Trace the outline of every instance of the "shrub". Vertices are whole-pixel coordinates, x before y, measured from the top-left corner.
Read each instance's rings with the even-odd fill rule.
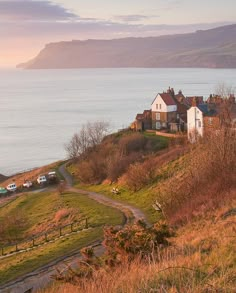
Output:
[[[121,138],[119,142],[119,151],[121,155],[127,155],[133,152],[135,152],[144,151],[147,142],[147,138],[142,135],[138,133],[133,134],[127,135],[126,135]]]
[[[164,223],[159,223],[152,227],[147,227],[143,221],[138,221],[137,223],[123,228],[108,227],[104,228],[104,240],[103,244],[106,249],[106,263],[112,266],[123,261],[132,261],[138,256],[142,258],[149,257],[154,252],[157,247],[168,245],[167,238],[171,236],[168,226]]]
[[[89,184],[98,184],[102,182],[106,177],[106,167],[104,159],[98,156],[91,156],[91,158],[78,164],[78,178],[82,183]]]
[[[116,154],[114,157],[110,157],[108,164],[107,173],[108,179],[112,182],[113,182],[117,181],[120,176],[124,173],[126,172],[130,165],[131,164],[139,160],[140,160],[141,155],[138,153],[132,153],[126,156],[121,156],[120,154]]]
[[[156,164],[154,160],[150,159],[142,163],[136,163],[130,166],[126,174],[125,175],[125,183],[129,189],[133,191],[137,191],[149,184],[152,183],[155,177]]]

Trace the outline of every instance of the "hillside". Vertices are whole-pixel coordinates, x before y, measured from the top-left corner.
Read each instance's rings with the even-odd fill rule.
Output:
[[[65,68],[110,68],[133,67],[161,68],[162,67],[195,67],[218,68],[236,68],[236,24],[203,31],[198,31],[194,33],[155,37],[139,38],[130,38],[107,40],[90,40],[84,41],[74,40],[70,42],[61,42],[48,44],[36,57],[28,62],[18,65],[18,67],[28,69],[42,69]]]
[[[136,241],[136,248],[141,246],[142,239],[146,239],[143,251],[147,249],[148,238],[143,229],[137,230],[130,228],[133,232],[131,239],[127,236],[127,230],[122,230],[114,236],[114,229],[108,236],[109,240],[114,237],[110,250],[114,256],[118,250],[118,263],[110,265],[105,260],[100,266],[92,259],[88,258],[87,262],[92,266],[92,271],[86,270],[86,274],[80,269],[64,278],[64,283],[57,282],[43,292],[49,293],[58,292],[120,292],[124,293],[139,292],[181,292],[185,293],[226,292],[235,292],[236,281],[235,276],[236,267],[235,248],[235,219],[236,215],[235,202],[236,187],[235,174],[236,143],[235,132],[224,130],[217,133],[212,133],[194,146],[186,146],[183,141],[169,142],[169,148],[156,150],[154,155],[144,147],[138,150],[137,143],[144,145],[142,140],[137,140],[137,135],[128,133],[118,138],[103,142],[103,148],[108,149],[108,143],[124,151],[124,143],[131,153],[123,152],[123,156],[131,155],[136,149],[142,159],[133,163],[121,173],[111,186],[109,178],[98,185],[81,185],[81,179],[86,179],[82,175],[92,167],[88,164],[86,170],[80,168],[82,162],[75,163],[70,166],[79,182],[77,184],[81,187],[100,192],[124,202],[129,202],[144,210],[150,219],[162,234],[161,225],[165,222],[173,232],[167,246],[161,245],[153,249],[147,258],[141,257],[141,253],[132,258],[133,246],[129,246],[132,241]],[[150,160],[154,162],[152,166],[153,173],[143,172],[148,165],[150,169]],[[160,203],[161,209],[156,210],[153,205],[156,200]],[[111,191],[113,187],[119,188],[119,193],[114,195]],[[98,159],[101,154],[98,148],[96,154]],[[94,153],[90,154],[94,160]],[[106,254],[104,260],[110,255]],[[100,161],[101,166],[105,163]],[[119,168],[119,163],[115,166]],[[139,243],[137,239],[141,239]]]
[[[216,134],[212,133],[195,145],[190,146],[183,137],[168,139],[149,133],[120,132],[108,136],[99,144],[87,150],[79,160],[74,160],[68,167],[75,179],[75,185],[72,190],[66,190],[61,193],[52,189],[38,194],[28,193],[13,199],[0,208],[0,244],[14,243],[44,231],[50,239],[50,230],[88,216],[90,229],[46,244],[35,249],[11,255],[1,260],[0,271],[1,280],[0,285],[25,274],[76,249],[84,247],[94,240],[109,237],[116,237],[116,233],[104,234],[101,228],[105,225],[118,225],[124,220],[121,212],[88,198],[81,190],[90,190],[104,194],[106,198],[111,198],[120,203],[127,203],[143,211],[149,223],[153,223],[152,228],[140,228],[134,234],[132,230],[135,225],[129,225],[124,229],[120,226],[106,229],[118,229],[119,236],[126,237],[125,242],[120,237],[122,246],[117,248],[120,254],[117,259],[119,263],[112,263],[116,259],[117,245],[111,245],[111,255],[106,254],[101,258],[94,258],[95,264],[88,262],[85,271],[71,271],[59,283],[55,283],[44,292],[150,292],[234,292],[235,284],[235,257],[233,253],[235,249],[235,196],[236,192],[235,177],[236,141],[234,132],[224,130]],[[156,229],[159,238],[166,231],[162,227],[170,231],[167,245],[156,246],[148,234],[149,229]],[[129,261],[130,253],[134,250],[129,248],[131,241],[137,241],[131,247],[147,250],[148,239],[151,239],[151,254],[147,254],[147,259],[135,256]],[[156,210],[154,204],[157,200],[161,205],[161,210]],[[128,238],[125,229],[129,229],[133,236]],[[119,193],[112,193],[113,188],[117,189]],[[145,243],[142,247],[139,243],[139,239]],[[22,242],[18,248],[26,243]],[[119,266],[120,257],[122,261]]]
[[[146,262],[143,262],[138,259],[131,263],[124,263],[115,269],[109,270],[104,269],[94,273],[93,278],[83,278],[79,284],[71,282],[63,283],[59,282],[54,284],[49,288],[41,292],[46,293],[82,293],[84,292],[97,293],[109,292],[116,293],[120,292],[125,293],[148,292],[198,293],[213,292],[231,293],[235,292],[235,244],[235,240],[234,223],[236,216],[232,214],[224,217],[231,207],[236,201],[232,202],[225,205],[200,217],[196,220],[179,229],[175,237],[171,239],[172,246],[163,251],[153,258]]]

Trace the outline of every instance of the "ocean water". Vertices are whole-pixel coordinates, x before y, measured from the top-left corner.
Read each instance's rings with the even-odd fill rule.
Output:
[[[236,88],[236,69],[84,69],[62,70],[32,70],[0,69],[0,173],[7,175],[47,164],[66,157],[64,146],[73,134],[80,129],[81,125],[87,122],[100,120],[109,121],[113,131],[126,127],[133,121],[137,113],[149,108],[156,94],[165,90],[171,85],[177,92],[180,88],[185,95],[202,95],[206,97],[213,92],[218,83],[224,82]]]

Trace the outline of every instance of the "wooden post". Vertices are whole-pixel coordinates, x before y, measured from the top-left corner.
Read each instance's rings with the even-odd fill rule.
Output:
[[[85,222],[86,220],[85,227],[87,230],[88,228],[88,219],[86,217]]]
[[[16,253],[18,251],[18,247],[16,242]]]
[[[73,222],[71,225],[71,234],[73,231]]]
[[[60,232],[60,238],[62,235],[62,228],[60,226],[59,232],[60,230],[59,234]]]
[[[33,237],[32,242],[32,247],[36,246],[35,245],[35,241]]]
[[[45,241],[47,242],[48,241],[47,237],[47,233],[45,233]]]

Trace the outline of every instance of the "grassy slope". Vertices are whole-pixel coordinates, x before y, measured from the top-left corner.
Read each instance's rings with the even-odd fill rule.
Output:
[[[236,219],[236,215],[223,219],[221,216],[236,204],[235,200],[222,205],[222,207],[203,215],[181,228],[177,230],[177,235],[172,240],[173,245],[156,257],[162,257],[157,261],[150,261],[145,264],[138,261],[128,265],[124,263],[113,272],[102,270],[96,274],[92,280],[85,281],[85,287],[74,286],[69,284],[55,284],[49,289],[43,292],[57,293],[68,292],[66,293],[87,292],[93,293],[112,292],[132,293],[139,292],[179,292],[187,293],[214,292],[231,293],[235,292],[236,282],[235,274],[236,260],[235,252],[236,248],[234,225]]]
[[[113,185],[103,184],[90,186],[77,184],[77,187],[105,194],[107,196],[113,198],[117,200],[131,204],[143,210],[147,217],[150,222],[154,223],[160,218],[160,214],[154,210],[152,206],[157,198],[154,189],[161,185],[167,174],[170,175],[170,171],[173,174],[182,168],[184,168],[184,162],[187,155],[179,157],[182,151],[182,147],[177,147],[169,150],[165,150],[159,154],[156,158],[157,168],[159,168],[158,174],[156,178],[154,183],[147,186],[139,191],[133,192],[129,190],[124,186],[120,183],[112,184]],[[111,191],[113,187],[118,187],[120,192],[119,194],[113,194]],[[70,170],[73,170],[74,166],[72,165]]]
[[[89,218],[89,226],[94,228],[90,230],[65,238],[59,240],[54,243],[49,243],[46,245],[26,253],[23,253],[0,260],[0,283],[2,284],[8,281],[33,270],[61,256],[68,254],[74,249],[78,249],[83,246],[94,240],[101,239],[102,235],[102,226],[106,224],[114,225],[121,224],[124,219],[122,213],[112,208],[107,207],[92,200],[83,195],[72,193],[66,193],[60,196],[55,193],[45,193],[43,194],[37,194],[25,195],[8,204],[6,207],[0,209],[0,216],[2,220],[6,217],[14,214],[19,208],[26,218],[27,226],[20,232],[23,234],[28,235],[29,231],[33,234],[32,227],[37,227],[37,224],[48,222],[52,220],[56,211],[59,207],[78,208],[80,216],[87,217]]]

